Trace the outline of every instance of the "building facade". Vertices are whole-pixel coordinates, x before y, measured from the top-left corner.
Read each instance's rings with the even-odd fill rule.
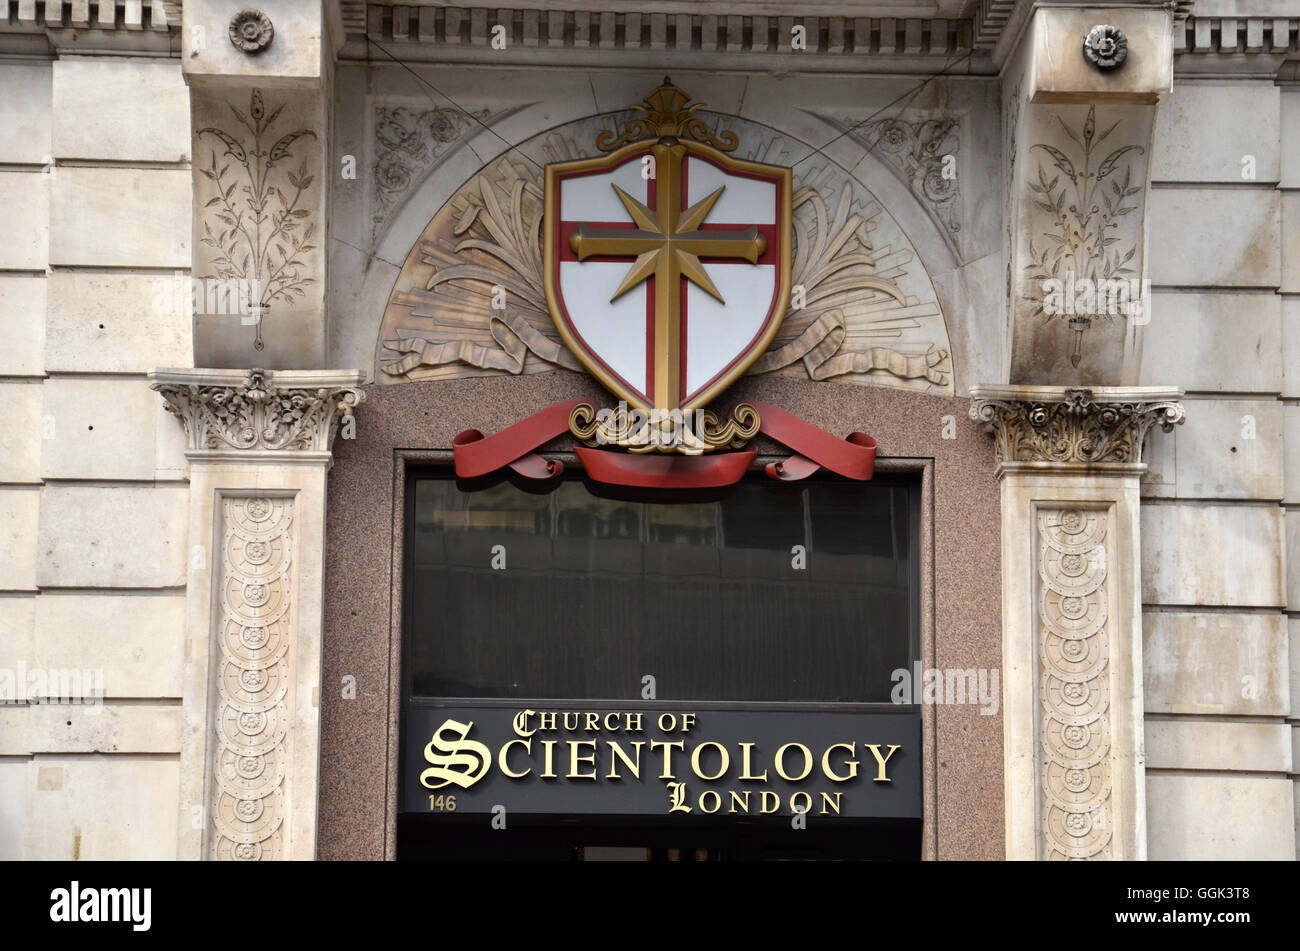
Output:
[[[213,0],[16,0],[0,20],[0,408],[0,856],[13,859],[381,859],[458,854],[798,854],[957,859],[1296,859],[1300,672],[1300,12],[1274,0],[1102,4],[1022,0],[774,3],[617,0],[585,10],[538,0],[505,8],[354,0],[263,0],[255,10]],[[696,436],[736,423],[698,456],[593,449],[570,410],[638,402],[620,360],[680,392]],[[674,478],[748,451],[727,492],[673,496]],[[708,317],[711,300],[747,301],[764,279],[755,332],[722,355],[732,316]],[[682,460],[652,492],[610,492],[600,464],[645,478],[655,460]],[[681,299],[616,285],[672,255]],[[810,751],[804,776],[777,757],[770,786],[759,784],[748,759],[782,743]],[[614,758],[616,725],[657,749],[653,769]],[[629,729],[637,714],[685,732],[679,774],[669,764],[672,738]],[[882,738],[832,754],[842,717]],[[624,191],[563,186],[564,168],[607,177]],[[538,712],[559,716],[556,772]]]

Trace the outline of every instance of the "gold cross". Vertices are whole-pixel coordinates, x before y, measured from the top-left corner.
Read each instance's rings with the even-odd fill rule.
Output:
[[[656,177],[656,206],[654,211],[616,186],[612,186],[636,225],[636,230],[591,228],[581,224],[570,238],[570,246],[580,262],[596,255],[636,257],[611,302],[652,276],[655,280],[654,375],[653,400],[657,409],[677,409],[682,396],[680,370],[681,340],[681,278],[689,280],[721,302],[725,302],[701,263],[700,258],[741,258],[753,264],[766,252],[766,240],[755,226],[739,230],[699,230],[723,190],[723,186],[688,209],[682,210],[682,162],[686,149],[675,141],[662,139],[652,147]]]

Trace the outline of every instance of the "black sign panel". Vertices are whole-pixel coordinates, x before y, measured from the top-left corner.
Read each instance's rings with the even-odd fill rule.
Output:
[[[401,809],[408,813],[579,815],[633,815],[748,816],[805,814],[833,818],[919,818],[921,814],[921,738],[919,713],[915,709],[851,710],[748,709],[578,702],[571,705],[543,700],[510,703],[420,702],[407,707]]]

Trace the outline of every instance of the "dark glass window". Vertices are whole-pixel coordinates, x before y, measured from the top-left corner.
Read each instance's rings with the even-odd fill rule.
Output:
[[[578,477],[563,479],[554,490],[538,495],[506,481],[471,487],[447,477],[428,475],[411,479],[404,678],[406,697],[449,697],[640,700],[644,676],[654,676],[657,700],[715,701],[888,702],[893,670],[910,667],[918,641],[918,486],[913,482],[883,478],[864,484],[824,478],[789,486],[758,476],[712,499],[608,498]]]

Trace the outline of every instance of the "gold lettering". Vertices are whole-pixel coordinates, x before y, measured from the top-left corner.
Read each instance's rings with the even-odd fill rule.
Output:
[[[774,792],[770,790],[762,790],[760,793],[760,814],[769,814],[777,812],[780,806],[780,800],[778,795]],[[771,808],[767,805],[769,801],[770,796]]]
[[[792,813],[801,813],[806,814],[810,811],[812,802],[811,797],[807,792],[801,791],[792,794],[789,801],[790,807]],[[802,805],[797,805],[796,800],[801,796],[805,799]]]
[[[715,790],[707,790],[699,796],[699,805],[701,812],[709,814],[715,813],[720,809],[721,803],[721,797]],[[706,797],[712,797],[713,808],[709,808],[705,806]]]
[[[857,777],[859,762],[853,758],[844,761],[849,770],[848,776],[841,776],[832,771],[829,760],[832,751],[838,748],[846,749],[851,754],[855,753],[856,747],[854,743],[836,743],[827,747],[822,758],[822,768],[825,775],[828,779],[838,782],[845,782]]]
[[[498,753],[498,766],[503,775],[513,779],[523,778],[533,771],[530,767],[522,772],[514,772],[508,767],[507,759],[509,748],[515,745],[521,745],[527,754],[531,755],[531,740],[516,739],[503,744]]]
[[[898,745],[890,745],[888,754],[882,758],[879,751],[880,744],[864,744],[872,753],[878,764],[878,775],[872,780],[875,782],[892,782],[892,779],[886,776],[886,764],[891,756],[901,747]]]
[[[642,713],[637,713],[625,714],[626,720],[624,730],[631,732],[641,732],[643,729],[643,724]]]
[[[730,805],[728,811],[729,814],[734,814],[738,812],[745,813],[749,813],[749,806],[751,791],[747,790],[740,792],[733,790],[729,791]],[[737,804],[741,807],[738,811]]]
[[[694,713],[683,713],[681,720],[681,728],[682,732],[689,732],[695,726],[696,714]]]
[[[741,774],[739,778],[742,781],[755,781],[766,782],[768,778],[767,770],[759,776],[750,775],[752,748],[756,745],[751,742],[749,743],[740,743],[742,751],[742,767]]]
[[[529,729],[528,724],[529,718],[535,714],[531,709],[526,709],[516,714],[513,723],[514,732],[520,737],[527,738],[533,735],[536,731],[536,727]]]
[[[600,728],[599,724],[600,720],[600,714],[592,712],[586,712],[585,717],[586,724],[585,727],[585,732],[598,732]]]
[[[425,760],[432,765],[420,774],[420,784],[430,789],[438,789],[452,783],[467,789],[480,779],[491,766],[491,751],[486,745],[466,738],[474,722],[464,723],[448,718],[434,733],[424,752]]]
[[[577,730],[580,720],[580,714],[576,712],[566,712],[562,714],[563,722],[563,729],[570,732]],[[572,725],[569,723],[572,716]]]
[[[828,815],[828,805],[836,815],[840,814],[841,799],[843,794],[842,792],[836,792],[832,794],[820,792],[821,802],[820,815]]]
[[[580,741],[569,741],[568,745],[570,749],[570,770],[565,778],[597,779],[594,762],[596,740],[582,740]],[[590,755],[578,756],[578,750],[579,746],[590,746],[592,751]],[[580,764],[589,764],[593,767],[590,773],[581,773],[577,771]]]
[[[684,741],[651,741],[650,745],[653,752],[657,747],[662,747],[664,751],[663,758],[663,770],[658,778],[665,779],[675,779],[671,764],[671,749],[675,748],[679,750],[684,750]]]
[[[727,771],[729,767],[729,754],[723,746],[716,742],[708,741],[695,746],[692,752],[691,759],[692,768],[695,774],[701,779],[712,781],[721,778]],[[713,775],[706,775],[702,772],[700,762],[702,753],[706,747],[712,747],[718,750],[720,757],[720,763],[718,771]]]
[[[672,732],[675,728],[676,724],[676,718],[674,714],[670,713],[664,713],[659,716],[658,724],[660,731],[666,733]],[[664,724],[667,720],[667,725]]]
[[[544,760],[544,771],[540,775],[541,778],[558,778],[554,770],[553,757],[554,747],[557,741],[553,740],[544,740],[540,742],[543,747],[545,755]]]
[[[796,743],[787,743],[779,748],[776,753],[774,765],[778,775],[785,780],[793,782],[802,780],[807,777],[813,767],[813,757],[811,752],[806,746]],[[792,747],[799,749],[803,754],[805,761],[803,771],[797,776],[788,775],[784,768],[784,759],[785,751]]]
[[[556,712],[544,712],[539,715],[540,722],[538,729],[544,732],[549,731],[554,731],[556,728]]]
[[[604,729],[607,731],[618,731],[617,718],[621,715],[616,712],[608,712],[604,719]],[[611,726],[611,718],[615,722]]]
[[[621,759],[634,778],[640,779],[640,763],[642,747],[645,745],[644,741],[635,741],[630,744],[634,749],[636,758],[634,763],[623,751],[619,742],[608,740],[607,745],[612,753],[609,772],[606,778],[611,779],[620,779],[621,777],[617,772],[617,766],[615,759]]]

